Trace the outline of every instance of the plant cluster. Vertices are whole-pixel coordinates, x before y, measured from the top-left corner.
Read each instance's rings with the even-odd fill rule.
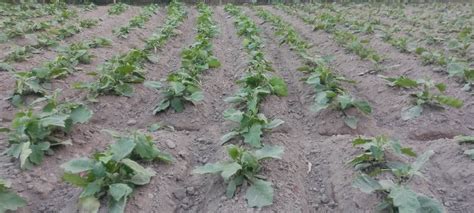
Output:
[[[420,80],[414,80],[404,76],[401,76],[397,78],[385,78],[389,83],[390,86],[394,86],[404,88],[419,88],[418,92],[410,94],[411,97],[413,97],[413,106],[406,108],[402,110],[401,116],[403,120],[407,120],[415,118],[421,115],[425,106],[430,106],[439,108],[443,108],[443,106],[447,106],[457,108],[461,108],[463,105],[463,101],[453,97],[445,95],[446,85],[442,83],[436,83],[432,81],[428,80],[418,79]]]
[[[162,29],[159,34],[155,34],[147,40],[147,46],[143,49],[133,49],[126,53],[118,56],[115,56],[110,60],[99,66],[97,71],[90,73],[98,77],[95,82],[87,83],[78,83],[74,85],[75,88],[80,89],[85,89],[89,91],[88,98],[91,101],[96,101],[97,96],[105,94],[112,94],[124,96],[131,96],[133,93],[132,83],[142,83],[145,79],[145,71],[143,68],[143,64],[145,61],[156,62],[157,59],[153,56],[152,50],[149,45],[155,47],[159,47],[174,34],[170,33],[170,31],[174,30],[186,15],[183,4],[175,1],[174,1],[169,4],[166,25],[166,32]],[[152,85],[156,88],[158,88],[159,84],[155,82],[147,82],[146,85]],[[166,36],[162,36],[162,33],[166,33]],[[154,38],[160,38],[159,40],[155,40]]]
[[[409,188],[408,184],[414,176],[419,176],[423,177],[420,171],[421,167],[425,164],[434,153],[431,149],[419,156],[410,148],[401,146],[399,142],[382,136],[371,138],[357,138],[351,143],[355,146],[362,147],[363,153],[357,156],[349,162],[359,173],[353,182],[353,186],[365,193],[375,193],[381,196],[383,201],[376,206],[376,212],[435,212],[439,213],[444,212],[442,205],[437,201],[425,195],[416,192]],[[399,158],[408,157],[417,158],[411,163],[407,163],[401,160],[391,160],[391,155]],[[388,175],[390,178],[381,181],[376,178],[383,173]]]
[[[235,25],[239,35],[244,38],[243,46],[251,56],[246,75],[236,82],[242,86],[235,96],[226,98],[226,101],[237,104],[240,109],[229,109],[224,112],[224,118],[231,121],[239,123],[239,126],[222,137],[222,142],[224,143],[236,137],[243,138],[244,143],[251,146],[254,150],[249,150],[243,146],[229,145],[227,150],[230,160],[224,162],[212,163],[196,168],[193,172],[198,174],[219,173],[227,184],[227,189],[226,196],[232,199],[238,186],[248,186],[245,197],[250,207],[261,207],[273,204],[273,193],[272,183],[266,180],[259,173],[261,169],[261,165],[260,161],[269,158],[280,159],[283,152],[283,148],[274,146],[266,145],[262,147],[261,138],[264,130],[268,130],[281,125],[284,121],[277,119],[270,121],[266,118],[264,114],[259,112],[259,106],[264,97],[273,94],[280,96],[287,95],[287,90],[285,82],[279,77],[268,75],[272,69],[270,63],[266,61],[262,52],[263,42],[259,35],[259,30],[254,22],[237,7],[233,5],[229,4],[225,6],[225,11],[235,18]]]
[[[219,67],[220,63],[217,58],[212,55],[212,45],[211,40],[218,32],[216,25],[212,18],[213,13],[210,7],[202,3],[197,5],[199,14],[197,21],[197,30],[198,32],[194,43],[189,47],[183,50],[181,54],[181,67],[176,71],[168,75],[166,81],[166,85],[162,88],[158,84],[154,84],[153,88],[158,88],[162,90],[163,95],[162,99],[152,112],[155,114],[170,108],[177,112],[182,112],[185,106],[185,102],[190,102],[194,104],[204,98],[200,87],[200,83],[199,79],[201,74],[206,70]]]
[[[60,133],[66,134],[70,132],[75,124],[87,122],[92,117],[92,112],[84,104],[65,101],[61,103],[58,99],[59,91],[56,91],[54,94],[37,99],[28,107],[18,112],[12,122],[11,128],[1,128],[8,133],[9,148],[5,151],[9,155],[20,160],[20,164],[21,168],[29,168],[33,165],[39,165],[43,160],[45,154],[52,155],[54,146],[63,145],[71,145],[71,140],[65,140],[60,137]],[[41,102],[47,102],[42,105],[41,110],[36,110]]]
[[[121,136],[114,133],[116,140],[114,144],[110,145],[109,149],[102,152],[97,152],[93,154],[91,158],[82,158],[74,159],[60,166],[64,169],[63,180],[83,189],[79,197],[79,212],[98,212],[101,204],[100,199],[107,198],[108,206],[110,212],[124,212],[128,198],[132,195],[134,188],[148,184],[152,177],[157,174],[150,168],[145,168],[136,161],[153,161],[158,160],[170,163],[173,159],[170,154],[160,151],[155,145],[152,137],[148,135],[138,132],[136,132],[131,135]]]
[[[34,68],[29,71],[15,72],[14,76],[16,80],[14,92],[11,98],[12,103],[15,105],[21,105],[23,96],[30,94],[39,94],[44,95],[48,93],[49,83],[52,79],[60,78],[74,72],[75,68],[78,64],[86,64],[90,63],[92,56],[88,51],[89,48],[94,48],[111,45],[111,41],[104,38],[96,38],[90,41],[74,43],[66,47],[59,48],[58,50],[60,53],[54,60],[47,62],[40,67]]]
[[[112,94],[124,96],[131,96],[133,93],[133,88],[130,83],[142,83],[145,78],[145,71],[143,68],[143,62],[148,60],[149,56],[146,51],[138,49],[133,49],[126,53],[112,58],[110,60],[99,66],[97,71],[89,73],[98,77],[95,82],[85,83],[77,83],[73,85],[77,89],[84,89],[89,91],[88,98],[91,101],[96,101],[97,96],[104,94]]]
[[[153,14],[155,14],[157,9],[158,9],[158,5],[154,4],[150,4],[150,5],[143,7],[143,8],[140,14],[132,18],[127,25],[114,29],[113,31],[116,36],[120,38],[127,38],[130,31],[137,28],[143,28],[146,22],[148,22]]]
[[[120,2],[119,3],[113,4],[108,10],[108,14],[111,15],[117,15],[121,14],[126,11],[129,7],[128,5]]]
[[[178,33],[176,29],[183,21],[186,18],[187,14],[183,4],[177,1],[171,1],[167,9],[167,17],[164,25],[160,28],[158,32],[154,33],[151,37],[146,40],[145,50],[155,52],[159,49],[172,37],[177,35]]]
[[[290,14],[296,15],[306,23],[313,25],[315,30],[324,30],[334,35],[334,40],[349,51],[354,53],[364,60],[369,60],[375,64],[380,63],[383,59],[376,51],[368,46],[368,40],[361,40],[358,36],[354,34],[356,32],[342,29],[339,25],[343,26],[346,25],[353,27],[363,25],[355,31],[373,32],[373,26],[372,22],[368,23],[366,22],[360,23],[356,21],[351,22],[344,17],[342,13],[330,7],[329,8],[332,12],[325,12],[312,18],[307,14],[298,13],[295,9],[298,6],[294,6],[293,9],[287,6],[281,5],[278,7]],[[304,10],[310,13],[314,12],[315,9],[305,7]]]
[[[347,126],[354,129],[357,127],[358,119],[357,117],[347,114],[346,111],[351,108],[355,108],[365,114],[370,114],[372,110],[368,102],[354,98],[341,84],[345,82],[350,83],[355,83],[341,76],[336,75],[329,66],[324,58],[319,56],[311,57],[308,52],[309,47],[294,29],[291,25],[281,19],[281,18],[263,10],[264,9],[259,9],[259,15],[274,26],[278,35],[281,31],[285,31],[289,34],[293,34],[294,35],[291,40],[281,42],[287,44],[294,49],[296,49],[301,59],[305,61],[306,65],[297,69],[309,75],[302,80],[315,89],[315,103],[312,108],[313,111],[318,112],[324,109],[331,107],[338,109],[344,114],[344,121]],[[288,12],[292,10],[284,5],[279,5],[278,7]]]

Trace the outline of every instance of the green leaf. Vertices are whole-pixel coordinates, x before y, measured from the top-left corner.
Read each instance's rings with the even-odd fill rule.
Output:
[[[80,198],[90,197],[91,196],[95,196],[95,194],[100,192],[101,191],[102,179],[98,179],[93,182],[89,183],[84,189],[80,195]]]
[[[180,112],[184,111],[184,105],[181,99],[179,98],[173,98],[172,100],[171,98],[170,105],[176,112]]]
[[[127,198],[123,198],[118,201],[114,200],[110,200],[109,207],[109,212],[112,213],[124,213],[126,205]]]
[[[156,89],[160,89],[162,87],[161,82],[157,81],[145,81],[144,84],[144,86],[149,88]]]
[[[418,157],[412,165],[412,169],[415,171],[416,171],[420,170],[423,164],[425,164],[434,153],[434,151],[433,150],[429,150],[427,151]]]
[[[51,115],[53,116],[46,117],[41,119],[41,124],[43,127],[56,126],[61,127],[65,127],[65,122],[68,118],[70,116],[66,115]]]
[[[208,61],[209,68],[217,68],[221,66],[221,64],[218,59],[214,57],[210,57]]]
[[[228,184],[226,191],[226,197],[228,198],[230,198],[234,197],[235,192],[237,187],[236,178],[232,179],[231,179]]]
[[[150,182],[151,177],[157,174],[152,170],[150,169],[146,169],[136,162],[132,160],[128,159],[124,159],[120,162],[124,163],[124,164],[135,172],[135,174],[130,181],[132,183],[136,185],[144,185]]]
[[[261,145],[261,135],[263,134],[262,130],[262,126],[259,124],[254,124],[249,128],[248,132],[243,134],[244,140],[244,142],[254,147],[260,147]]]
[[[346,125],[353,129],[356,129],[357,128],[358,118],[354,117],[356,116],[351,116],[349,115],[344,117],[344,121]]]
[[[353,187],[358,188],[363,192],[366,193],[371,193],[375,191],[383,189],[382,188],[382,186],[376,180],[369,176],[365,174],[364,174],[357,176],[354,180],[352,184]]]
[[[109,189],[108,194],[116,201],[118,201],[128,196],[132,193],[133,189],[127,185],[122,183],[118,183],[114,184],[109,185]]]
[[[474,143],[474,136],[455,136],[454,139],[457,143]]]
[[[86,187],[88,183],[86,179],[82,178],[81,176],[77,174],[65,172],[62,178],[63,182],[64,181],[72,184],[76,186],[82,187]]]
[[[273,92],[278,96],[283,97],[288,95],[288,90],[287,86],[285,82],[282,78],[276,77],[272,77],[269,81],[273,89]]]
[[[244,113],[242,111],[234,109],[230,108],[232,109],[228,109],[223,113],[224,119],[236,122],[240,122],[242,120],[243,116]]]
[[[255,151],[255,157],[259,160],[267,158],[272,158],[281,159],[281,155],[283,154],[284,150],[283,148],[278,146],[273,146],[267,145],[262,148],[258,150]]]
[[[418,197],[416,193],[407,188],[403,187],[393,187],[388,196],[389,198],[393,199],[393,205],[398,208],[399,212],[407,212],[405,213],[411,212],[415,213],[421,206],[417,199]]]
[[[417,117],[420,116],[423,110],[423,107],[420,105],[417,105],[413,106],[403,110],[401,114],[402,121],[403,120],[409,120]]]
[[[457,108],[461,108],[463,105],[463,101],[453,97],[441,95],[440,96],[436,96],[436,100],[440,102],[442,104],[453,107]]]
[[[31,148],[30,147],[30,142],[26,142],[28,143],[22,143],[19,147],[21,151],[19,156],[20,160],[20,167],[24,169],[27,164],[27,161],[30,156],[32,153],[33,152]]]
[[[284,121],[280,119],[275,119],[270,122],[271,123],[266,124],[264,128],[267,129],[272,129],[277,127],[284,123]]]
[[[126,83],[121,83],[123,84],[116,85],[114,89],[118,94],[123,96],[130,97],[133,95],[133,91],[134,91],[132,86],[131,85]]]
[[[74,124],[79,123],[84,123],[88,121],[92,116],[93,112],[86,107],[87,106],[81,105],[72,110],[70,116]]]
[[[237,136],[241,133],[234,131],[232,131],[226,134],[221,137],[221,144],[223,144],[230,140],[236,136]]]
[[[247,190],[245,198],[246,198],[249,207],[255,207],[259,208],[270,205],[273,203],[273,189],[270,182],[258,179],[255,179],[252,183],[252,184]]]
[[[165,99],[166,100],[162,100],[158,106],[154,109],[153,114],[157,114],[157,113],[167,109],[170,105],[170,101]]]
[[[116,161],[119,161],[128,156],[134,149],[136,145],[134,141],[132,139],[126,138],[120,138],[116,143],[111,145],[110,148],[110,150],[112,154],[112,159]]]
[[[441,204],[437,201],[426,196],[422,195],[418,195],[417,199],[421,206],[418,212],[440,213],[441,213],[445,212]]]
[[[23,198],[12,192],[6,191],[2,191],[0,187],[0,204],[1,202],[0,208],[0,212],[6,212],[6,210],[9,210],[14,211],[18,209],[19,208],[26,206],[27,203]]]
[[[85,197],[80,199],[79,202],[79,213],[96,213],[99,211],[100,205],[100,201],[96,198],[92,196],[88,196],[90,197]]]
[[[195,91],[197,92],[193,92],[190,96],[186,97],[186,100],[188,100],[194,103],[197,102],[202,101],[204,99],[204,95],[202,91]]]
[[[366,114],[370,114],[372,112],[372,108],[371,107],[367,101],[357,101],[353,102],[353,105],[362,112]]]
[[[233,175],[237,172],[242,169],[242,167],[239,163],[235,162],[231,162],[233,163],[228,163],[223,165],[223,167],[221,175],[224,179],[226,181]]]

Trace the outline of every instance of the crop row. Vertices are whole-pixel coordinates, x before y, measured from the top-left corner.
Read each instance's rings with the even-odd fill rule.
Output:
[[[353,141],[353,145],[361,147],[363,152],[349,162],[359,173],[354,180],[353,186],[358,188],[365,193],[379,193],[384,200],[376,207],[377,211],[418,211],[443,212],[443,208],[439,202],[421,194],[415,192],[407,186],[414,175],[423,176],[419,171],[424,163],[435,153],[431,150],[419,156],[410,148],[406,147],[402,147],[398,141],[387,138],[382,136],[371,138],[358,138]],[[257,15],[273,25],[275,30],[275,34],[280,36],[280,43],[285,43],[291,47],[293,51],[296,51],[302,60],[307,64],[305,70],[329,69],[325,63],[320,57],[312,58],[308,57],[308,45],[306,41],[300,37],[290,24],[285,22],[281,17],[274,15],[267,11],[261,8],[257,8]],[[305,78],[307,82],[314,76],[319,76],[318,81],[322,84],[314,86],[316,94],[321,91],[323,83],[330,83],[326,80],[321,78],[321,73],[313,73],[311,77]],[[395,181],[390,179],[382,180],[376,180],[382,173],[386,173],[388,171]],[[410,157],[417,157],[412,164],[401,161],[401,156]],[[388,152],[398,158],[390,159]],[[403,199],[408,197],[412,200]]]
[[[234,23],[237,29],[238,35],[243,37],[243,41],[244,49],[248,52],[251,57],[246,72],[242,78],[236,82],[241,86],[235,95],[225,99],[226,102],[235,104],[235,108],[227,109],[223,114],[225,119],[236,123],[239,125],[228,133],[223,136],[221,142],[225,143],[233,139],[238,139],[251,148],[241,145],[231,145],[227,146],[227,150],[230,160],[214,163],[210,163],[197,168],[192,172],[199,174],[215,173],[220,174],[227,184],[226,196],[230,198],[234,197],[237,187],[250,185],[247,189],[245,197],[250,207],[261,207],[273,204],[273,193],[272,183],[264,179],[259,173],[262,166],[260,161],[269,158],[273,158],[280,159],[283,152],[283,148],[277,146],[263,145],[261,139],[263,132],[275,128],[283,123],[281,119],[268,120],[264,114],[260,111],[260,105],[267,95],[287,96],[287,89],[284,80],[279,77],[272,74],[273,69],[262,52],[263,42],[259,34],[259,29],[251,19],[237,7],[233,5],[225,5],[225,11],[235,18]]]
[[[360,19],[351,20],[344,17],[344,10],[338,9],[328,5],[326,11],[333,11],[324,13],[320,17],[327,17],[330,26],[335,27],[340,24],[340,28],[347,26],[351,29],[353,33],[362,32],[368,34],[372,34],[377,30],[381,31],[383,41],[397,48],[403,53],[411,53],[419,57],[424,65],[434,64],[442,67],[447,73],[451,77],[461,78],[465,84],[463,90],[470,91],[474,80],[474,71],[469,64],[468,51],[474,35],[472,31],[472,27],[465,27],[458,30],[456,37],[448,40],[449,42],[446,46],[460,57],[457,57],[449,53],[443,53],[426,46],[431,43],[436,43],[436,39],[431,36],[424,36],[416,41],[413,37],[411,32],[408,36],[398,35],[401,28],[384,23],[380,20],[360,21]],[[321,5],[298,7],[311,14],[320,12]],[[311,18],[305,17],[306,23]],[[324,22],[324,29],[328,24]]]
[[[12,98],[13,103],[23,103],[17,100],[31,92],[36,92],[43,96],[22,107],[16,115],[10,128],[0,128],[2,132],[8,132],[9,146],[6,153],[11,156],[19,159],[21,168],[30,168],[41,163],[45,155],[52,155],[54,146],[71,145],[72,141],[63,137],[58,133],[68,134],[75,124],[87,122],[93,114],[86,104],[59,99],[60,91],[50,92],[47,86],[47,82],[55,78],[61,77],[73,71],[76,64],[89,62],[91,57],[87,51],[88,48],[111,44],[105,39],[97,39],[92,41],[73,44],[61,51],[65,55],[59,55],[57,59],[29,72],[16,73],[17,80],[15,94]],[[161,160],[167,162],[172,161],[172,156],[159,150],[150,136],[139,132],[135,132],[129,135],[123,135],[107,130],[116,139],[116,143],[110,146],[108,150],[93,154],[91,158],[81,158],[72,160],[62,165],[65,171],[63,180],[84,189],[79,200],[80,211],[95,212],[100,208],[100,199],[107,195],[110,212],[123,212],[127,199],[136,185],[145,185],[155,173],[151,170],[143,167],[135,160]],[[114,79],[115,76],[119,76],[131,70],[137,72],[144,60],[151,56],[151,50],[141,50],[133,49],[126,54],[114,58],[99,67],[109,73],[114,82],[120,83],[120,79]],[[14,210],[20,206],[24,206],[26,202],[8,190],[9,185],[2,180],[0,187],[0,196],[9,196],[8,206],[2,206],[0,210]],[[174,2],[169,5],[167,23],[175,28],[185,16],[184,6],[180,3]],[[152,37],[170,38],[170,34],[166,36],[161,35],[162,32],[169,33],[169,25],[166,31],[161,31]],[[147,44],[157,46],[164,40],[151,40]],[[169,20],[179,20],[178,22]]]

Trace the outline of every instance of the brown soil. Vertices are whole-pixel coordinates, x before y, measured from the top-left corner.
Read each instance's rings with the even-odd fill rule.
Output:
[[[146,186],[137,188],[127,206],[127,212],[372,212],[379,199],[375,196],[365,194],[351,186],[355,171],[345,163],[361,151],[349,144],[357,135],[373,136],[383,134],[402,140],[402,145],[413,147],[419,153],[432,149],[436,153],[421,171],[428,180],[415,178],[412,187],[415,191],[429,195],[442,202],[448,212],[470,212],[474,207],[474,187],[471,183],[474,179],[474,163],[461,153],[468,147],[454,143],[453,137],[461,134],[474,135],[474,104],[472,96],[460,91],[459,84],[443,75],[432,71],[432,67],[421,65],[420,61],[412,56],[399,53],[396,49],[376,38],[371,39],[371,46],[385,55],[384,67],[394,67],[381,73],[388,76],[428,77],[434,80],[448,84],[448,94],[465,100],[465,105],[462,109],[426,110],[421,117],[407,122],[401,121],[400,112],[402,108],[409,105],[407,91],[388,88],[384,80],[374,75],[358,75],[374,68],[373,64],[347,52],[333,41],[331,35],[320,31],[313,32],[310,27],[297,18],[267,6],[263,6],[293,25],[298,32],[313,45],[309,52],[320,55],[333,55],[335,59],[331,66],[339,73],[359,83],[347,86],[355,96],[369,101],[374,111],[372,115],[361,117],[358,129],[353,130],[345,126],[338,111],[328,110],[315,114],[309,110],[313,102],[312,89],[300,80],[304,75],[296,70],[302,63],[297,55],[286,45],[281,46],[270,24],[262,22],[249,7],[243,9],[262,29],[261,35],[265,42],[264,52],[278,75],[282,76],[288,83],[289,97],[270,97],[262,103],[263,111],[268,118],[278,118],[284,120],[284,125],[264,135],[264,143],[283,146],[285,150],[282,160],[264,162],[264,175],[273,183],[275,190],[274,205],[260,209],[248,209],[244,197],[245,188],[238,190],[234,199],[225,198],[225,185],[220,177],[211,175],[194,175],[190,172],[197,166],[225,158],[225,148],[219,145],[219,138],[233,128],[234,124],[223,120],[222,112],[232,106],[222,100],[235,92],[238,87],[235,82],[245,70],[248,56],[242,46],[242,38],[237,36],[232,17],[225,13],[222,6],[213,7],[220,32],[213,40],[213,52],[223,65],[219,68],[206,71],[201,80],[205,98],[195,106],[187,105],[185,111],[180,113],[169,111],[153,116],[152,109],[160,100],[159,92],[136,84],[133,97],[101,96],[98,104],[89,104],[94,113],[92,120],[87,124],[77,126],[70,135],[74,145],[58,149],[54,156],[47,157],[41,165],[26,171],[19,170],[18,162],[0,155],[0,176],[13,182],[13,189],[27,199],[29,205],[18,212],[75,212],[77,199],[81,190],[61,181],[62,170],[58,166],[72,158],[88,156],[96,150],[102,150],[113,141],[102,129],[112,129],[123,133],[135,129],[144,130],[154,122],[173,126],[175,130],[165,129],[152,133],[160,148],[173,154],[177,160],[171,164],[148,163],[159,174]],[[92,81],[93,77],[85,74],[113,56],[144,45],[143,41],[164,23],[165,13],[164,7],[148,22],[145,28],[132,31],[128,39],[118,39],[112,35],[112,29],[123,24],[140,10],[134,7],[118,17],[105,17],[100,26],[84,31],[65,42],[73,42],[101,36],[113,39],[114,45],[109,48],[90,49],[95,57],[92,64],[81,66],[82,70],[64,79],[53,81],[53,87],[63,89],[63,98],[80,100],[85,96],[84,92],[72,89],[71,83],[82,81]],[[188,17],[178,29],[180,33],[169,41],[157,54],[160,60],[155,64],[146,64],[147,80],[159,80],[180,67],[180,51],[193,43],[196,32],[195,25],[197,14],[195,7],[188,6]],[[4,98],[10,95],[14,86],[14,81],[10,73],[0,73],[0,126],[9,126],[16,110]],[[55,56],[55,52],[46,52],[31,61],[17,65],[25,69],[37,66],[43,62]],[[4,150],[8,143],[5,135],[0,135],[0,151]]]

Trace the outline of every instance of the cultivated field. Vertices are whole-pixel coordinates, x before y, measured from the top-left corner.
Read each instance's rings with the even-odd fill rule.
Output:
[[[472,212],[474,207],[474,88],[473,5],[460,3],[411,5],[329,4],[210,6],[204,4],[190,5],[174,2],[167,5],[130,6],[121,3],[108,6],[74,6],[61,4],[16,6],[0,3],[0,147],[0,211],[37,212],[375,212]]]

